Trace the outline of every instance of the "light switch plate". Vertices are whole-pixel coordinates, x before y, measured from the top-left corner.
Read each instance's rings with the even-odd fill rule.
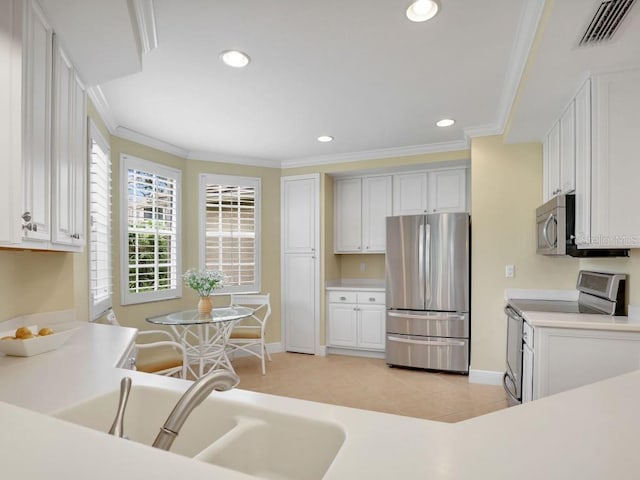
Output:
[[[505,268],[505,277],[508,278],[513,278],[515,275],[515,266],[513,265],[506,265]]]

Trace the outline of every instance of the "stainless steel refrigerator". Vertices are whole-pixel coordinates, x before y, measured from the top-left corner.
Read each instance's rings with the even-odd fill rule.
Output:
[[[470,349],[470,277],[469,256],[470,238],[469,217],[467,212],[386,217],[386,362],[392,365],[468,373]]]

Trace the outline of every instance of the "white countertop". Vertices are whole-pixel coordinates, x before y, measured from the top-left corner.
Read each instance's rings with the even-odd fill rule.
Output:
[[[637,411],[640,400],[640,375],[640,371],[456,424],[448,424],[255,393],[238,389],[213,395],[226,395],[228,399],[259,407],[338,423],[348,432],[346,440],[324,479],[515,479],[636,479],[640,470],[640,457],[637,453],[637,438],[640,431],[640,416]],[[190,383],[186,381],[113,368],[133,338],[134,329],[88,324],[61,350],[29,358],[0,357],[0,400],[26,408],[0,403],[0,464],[3,479],[87,479],[140,478],[175,479],[177,474],[191,480],[218,478],[232,479],[251,478],[242,474],[113,437],[42,415],[118,388],[121,376],[131,376],[134,384],[153,385],[183,391]]]
[[[636,320],[632,320],[625,316],[614,316],[594,314],[566,313],[543,312],[531,311],[523,311],[522,313],[526,322],[535,327],[567,328],[576,329],[602,330],[640,332],[640,321]]]
[[[340,279],[342,280],[327,281],[325,285],[326,290],[355,290],[378,291],[385,292],[385,283],[384,279]]]

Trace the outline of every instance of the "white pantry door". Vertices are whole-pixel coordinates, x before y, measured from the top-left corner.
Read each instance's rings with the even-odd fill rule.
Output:
[[[281,194],[282,213],[281,218],[282,230],[281,234],[282,242],[282,324],[285,351],[315,354],[319,338],[319,299],[320,295],[319,274],[319,174],[282,177]]]

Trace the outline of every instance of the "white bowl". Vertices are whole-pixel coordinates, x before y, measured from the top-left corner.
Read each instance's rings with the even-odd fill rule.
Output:
[[[62,324],[49,326],[55,333],[44,336],[40,336],[25,340],[19,339],[12,339],[0,340],[0,352],[6,355],[15,356],[27,357],[55,350],[62,346],[79,328],[82,322],[70,322]],[[43,326],[32,325],[28,327],[35,336]],[[0,332],[0,338],[15,335],[15,330]]]

